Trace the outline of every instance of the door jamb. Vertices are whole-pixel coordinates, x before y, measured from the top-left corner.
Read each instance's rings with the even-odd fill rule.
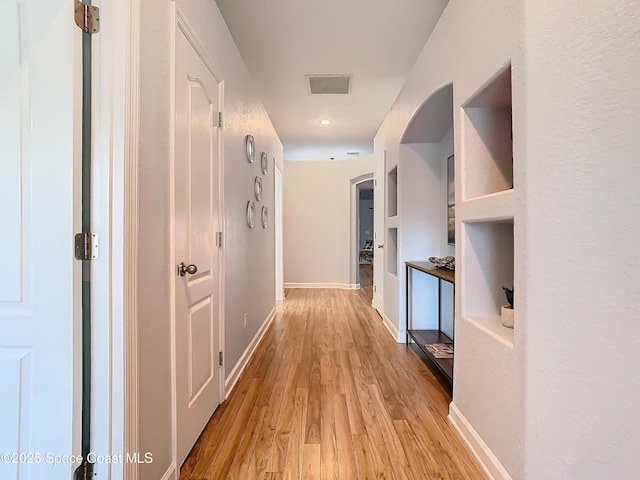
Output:
[[[92,182],[100,182],[101,188],[96,188],[93,193],[94,219],[100,230],[102,264],[92,272],[92,296],[109,311],[94,315],[98,329],[109,335],[107,348],[94,352],[94,377],[108,383],[95,400],[108,410],[108,415],[102,410],[93,409],[91,422],[94,427],[94,449],[101,454],[115,455],[138,452],[138,411],[137,330],[138,188],[139,70],[139,40],[140,0],[117,0],[109,2],[97,0],[102,18],[101,32],[94,38],[96,54],[93,69],[95,79],[94,112],[94,161],[98,170]],[[138,480],[138,465],[134,461],[97,466],[95,478],[102,480]]]

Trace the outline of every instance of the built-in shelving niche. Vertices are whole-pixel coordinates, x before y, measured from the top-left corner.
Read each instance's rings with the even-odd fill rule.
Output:
[[[398,212],[398,171],[397,166],[388,172],[387,179],[387,217],[392,217],[397,216]]]
[[[486,84],[464,105],[463,126],[463,159],[464,163],[463,194],[465,200],[505,191],[513,188],[513,160],[511,67],[507,66]]]
[[[398,267],[398,228],[387,228],[387,238],[385,247],[387,256],[387,272],[392,274],[397,275]]]
[[[466,255],[464,264],[463,307],[462,316],[473,320],[478,326],[495,333],[509,342],[513,343],[513,330],[502,326],[500,316],[500,306],[506,304],[506,298],[502,286],[513,288],[514,278],[514,221],[502,221],[500,222],[488,222],[468,223],[464,224],[464,248]],[[517,303],[517,291],[513,300]]]

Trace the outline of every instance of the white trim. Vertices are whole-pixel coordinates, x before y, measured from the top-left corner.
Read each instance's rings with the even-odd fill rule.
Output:
[[[349,281],[355,284],[359,281],[359,253],[360,247],[358,243],[359,238],[359,226],[360,218],[359,205],[358,184],[374,180],[374,172],[369,172],[350,179],[350,218],[349,241]]]
[[[130,19],[128,25],[129,41],[127,71],[125,118],[125,142],[124,201],[123,215],[124,231],[123,301],[124,307],[124,374],[125,378],[124,393],[124,452],[139,452],[138,409],[138,388],[139,384],[138,365],[138,317],[137,313],[138,273],[138,174],[140,65],[139,53],[140,49],[140,0],[129,0]],[[137,463],[127,463],[124,468],[124,478],[128,480],[137,480],[139,472]]]
[[[356,290],[360,289],[360,284],[330,283],[294,283],[288,282],[284,284],[284,288],[295,289],[301,288],[318,289],[339,289]]]
[[[178,478],[178,470],[175,463],[172,463],[167,470],[163,475],[160,480],[177,480]]]
[[[169,262],[168,271],[171,272],[176,264],[175,217],[175,143],[176,129],[175,125],[176,109],[175,95],[176,83],[176,32],[179,22],[177,18],[177,7],[172,9],[171,14],[170,43],[170,72],[169,97],[170,107],[169,170]],[[175,275],[170,275],[169,296],[170,319],[171,395],[171,424],[172,466],[177,463],[178,447],[177,392],[177,357],[176,334],[176,280]],[[162,480],[168,477],[166,472]]]
[[[252,357],[270,325],[275,317],[276,313],[276,306],[271,311],[250,343],[228,376],[225,382],[225,399],[227,398],[235,386],[241,374],[244,370]]]
[[[200,39],[197,33],[185,15],[177,5],[175,11],[177,23],[174,23],[184,34],[187,39],[212,75],[220,82],[223,83],[224,77],[204,44]],[[175,43],[173,46],[172,60],[175,61]],[[222,105],[219,106],[222,112]],[[174,70],[175,72],[175,64],[173,64]]]
[[[400,333],[395,325],[384,313],[378,312],[382,316],[383,324],[397,343],[404,343],[405,340],[403,339],[404,335]]]
[[[139,15],[139,0],[119,0],[99,3],[105,21],[102,34],[95,39],[93,72],[95,77],[94,88],[94,165],[103,173],[94,178],[93,221],[103,243],[101,255],[92,271],[92,289],[95,326],[93,335],[99,335],[104,346],[97,345],[94,349],[93,371],[95,387],[92,414],[92,450],[99,454],[114,456],[138,451],[137,289],[138,239],[138,169]],[[96,466],[96,478],[107,480],[138,480],[138,464],[131,463]]]
[[[284,256],[283,249],[283,239],[284,235],[283,228],[283,181],[282,172],[278,167],[274,160],[274,200],[275,206],[274,211],[275,249],[275,299],[276,303],[284,301],[284,267],[283,260]]]
[[[448,419],[468,448],[472,453],[490,480],[512,480],[512,478],[501,463],[460,411],[453,402],[450,405]]]

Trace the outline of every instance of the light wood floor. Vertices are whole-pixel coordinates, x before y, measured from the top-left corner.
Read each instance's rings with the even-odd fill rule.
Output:
[[[364,303],[358,291],[290,289],[277,316],[230,396],[217,410],[181,470],[180,480],[229,479],[340,479],[344,480],[381,479],[483,479],[483,475],[446,420],[450,399],[412,350],[393,341],[376,312]]]
[[[359,264],[359,278],[360,288],[359,292],[363,301],[366,305],[371,305],[373,296],[373,264]]]

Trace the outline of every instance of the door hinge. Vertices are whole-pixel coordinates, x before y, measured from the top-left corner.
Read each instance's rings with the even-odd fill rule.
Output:
[[[223,126],[223,112],[218,112],[217,117],[217,127],[222,128]]]
[[[377,292],[377,287],[378,286],[374,285],[374,292]]]
[[[223,233],[221,232],[216,232],[216,246],[220,248],[224,247],[223,246]]]
[[[75,0],[74,16],[76,25],[86,33],[95,33],[99,32],[100,24],[99,11],[99,7],[88,5],[79,0]]]
[[[224,365],[223,352],[219,352],[219,366],[223,366]]]
[[[377,186],[377,180],[378,179],[374,180],[374,186]]]
[[[92,260],[98,258],[99,250],[99,239],[98,234],[89,232],[79,233],[75,235],[75,258],[78,260]]]

